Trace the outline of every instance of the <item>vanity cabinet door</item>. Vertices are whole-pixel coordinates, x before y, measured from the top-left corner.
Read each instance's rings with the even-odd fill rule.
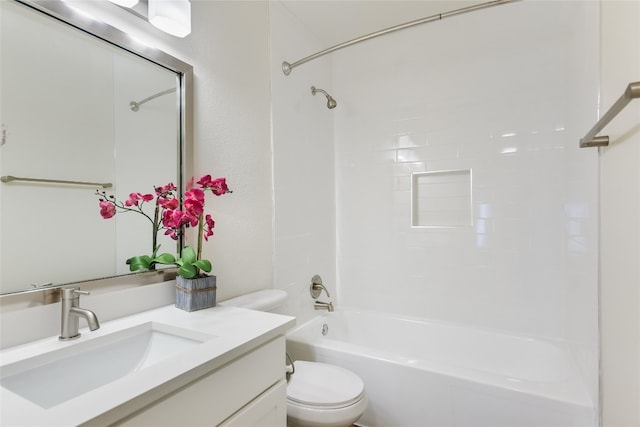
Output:
[[[286,423],[286,381],[283,379],[260,396],[220,425],[220,427],[284,427]]]
[[[283,395],[280,385],[284,380],[285,337],[279,336],[273,340],[245,354],[133,414],[114,424],[118,426],[140,427],[149,426],[157,427],[218,426],[226,420],[230,422],[234,414],[240,416],[238,411],[254,403],[256,404],[257,423],[262,415],[268,419],[275,419],[265,407],[269,406],[274,408],[284,405],[285,413],[285,421],[280,426],[286,426],[286,388]],[[248,408],[245,415],[249,419],[253,416]],[[280,406],[275,402],[281,400]],[[241,424],[228,424],[238,426]]]

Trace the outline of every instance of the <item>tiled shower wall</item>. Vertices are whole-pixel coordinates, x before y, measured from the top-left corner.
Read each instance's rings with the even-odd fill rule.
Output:
[[[595,402],[597,398],[597,238],[598,165],[597,150],[578,149],[578,141],[597,119],[598,79],[598,4],[594,2],[516,2],[410,29],[356,45],[305,65],[285,78],[280,71],[280,61],[300,58],[328,47],[314,39],[279,2],[270,3],[274,180],[275,190],[275,286],[289,291],[287,313],[297,315],[299,324],[313,315],[307,285],[312,274],[322,274],[338,306],[376,310],[565,340],[572,344]],[[411,191],[412,173],[453,171],[454,185],[416,194]],[[418,220],[433,218],[450,227],[412,227],[412,201],[430,201],[438,201],[436,217],[421,203]],[[333,111],[307,92],[312,84],[328,90],[339,103]],[[413,175],[414,181],[431,184],[435,175]],[[446,215],[446,206],[457,206],[456,217]]]
[[[508,332],[570,340],[576,348],[588,350],[578,354],[595,382],[597,333],[597,234],[598,171],[597,150],[578,149],[578,141],[597,120],[598,68],[598,4],[594,2],[518,2],[458,16],[393,34],[340,51],[333,56],[333,95],[338,101],[335,118],[338,304],[504,330]],[[412,201],[419,200],[411,188],[412,173],[454,170],[468,174],[471,225],[428,228],[412,227]],[[435,209],[443,213],[461,193],[445,186],[432,192]]]

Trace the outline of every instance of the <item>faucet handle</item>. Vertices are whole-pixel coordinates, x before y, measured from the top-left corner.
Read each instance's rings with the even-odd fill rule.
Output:
[[[80,288],[70,287],[66,288],[61,288],[62,294],[62,299],[71,299],[75,298],[76,295],[90,295],[90,292],[80,290]]]
[[[329,298],[330,298],[329,292],[326,288],[322,283],[322,278],[318,275],[313,275],[310,288],[310,292],[313,299],[317,299],[320,295],[322,291],[323,289]]]

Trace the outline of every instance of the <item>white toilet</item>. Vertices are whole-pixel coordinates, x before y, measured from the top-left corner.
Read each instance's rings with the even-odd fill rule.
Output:
[[[354,373],[346,369],[325,363],[305,361],[294,361],[295,372],[291,377],[287,387],[287,419],[289,427],[350,427],[363,413],[367,404],[363,381]],[[286,299],[287,293],[281,290],[264,290],[229,299],[218,305],[246,308],[263,311],[271,311],[282,306]]]

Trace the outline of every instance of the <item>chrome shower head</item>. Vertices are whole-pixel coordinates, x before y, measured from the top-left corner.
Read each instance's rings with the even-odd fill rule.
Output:
[[[328,109],[332,109],[336,107],[337,105],[337,103],[334,98],[333,98],[329,95],[327,95],[327,107]]]
[[[311,92],[314,97],[317,92],[324,94],[327,99],[327,107],[328,109],[332,109],[336,107],[337,103],[334,98],[330,96],[327,92],[314,86],[311,86]]]

